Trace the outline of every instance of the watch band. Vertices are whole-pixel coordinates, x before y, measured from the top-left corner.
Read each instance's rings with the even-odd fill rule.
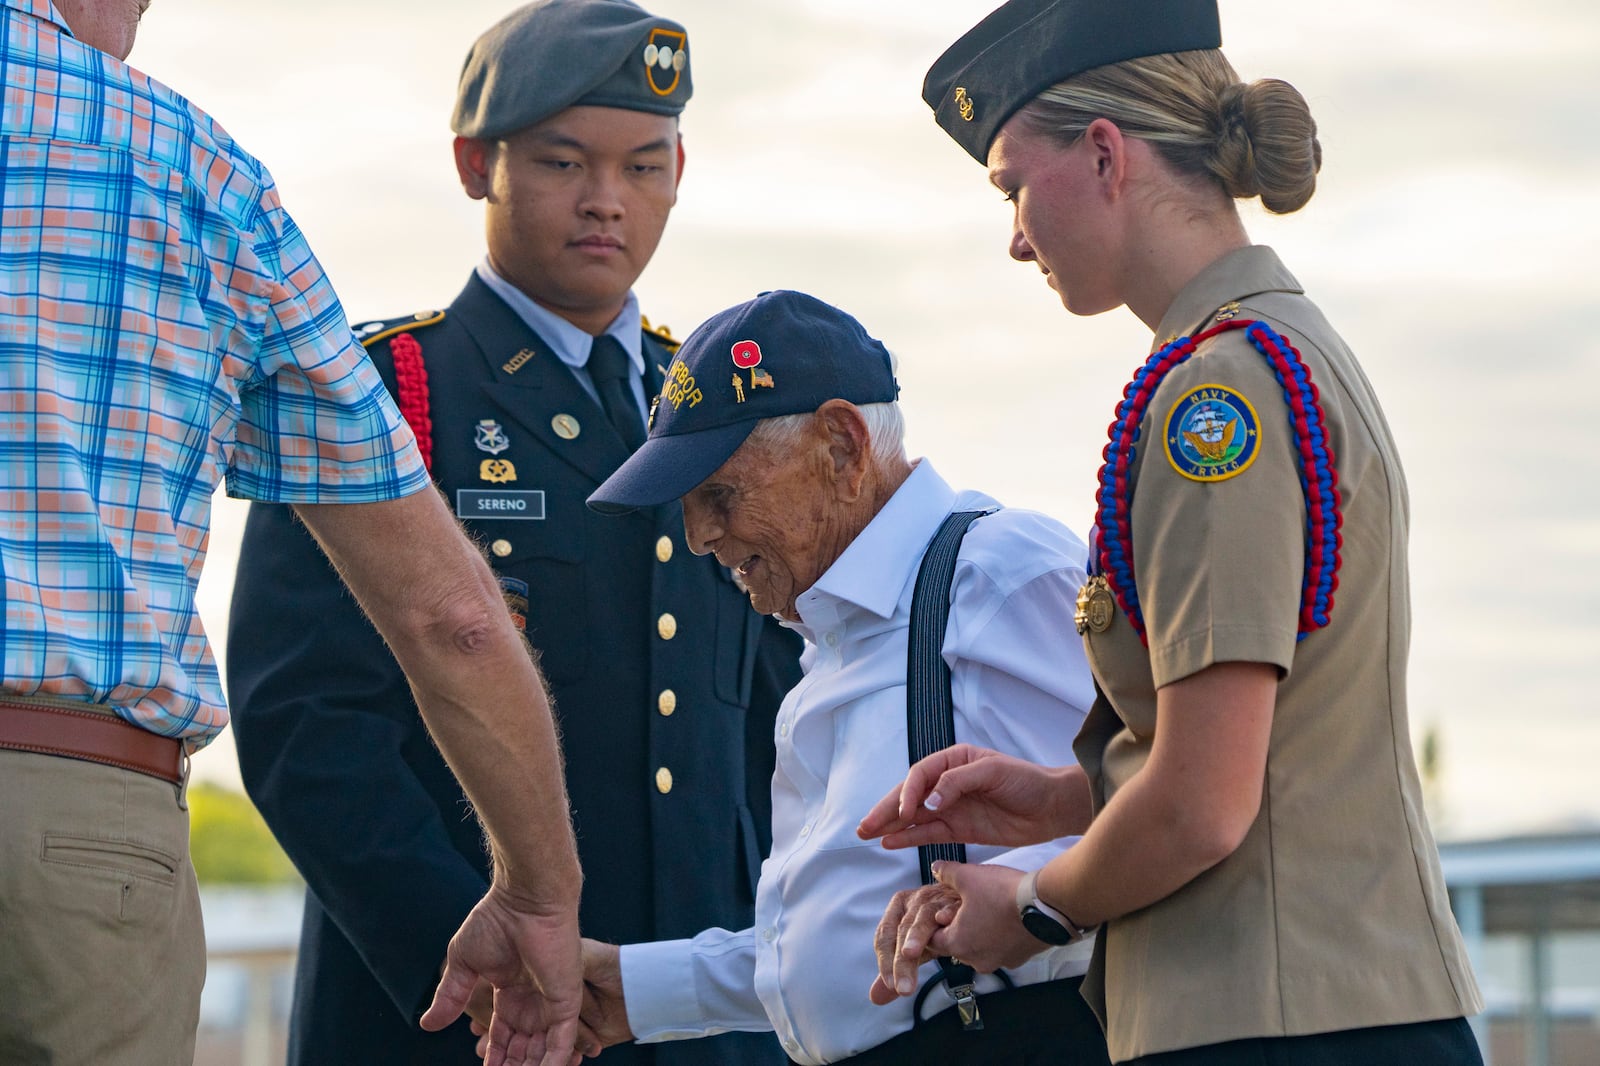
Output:
[[[1032,911],[1059,925],[1067,935],[1066,944],[1080,940],[1094,929],[1079,926],[1066,915],[1042,900],[1037,894],[1036,883],[1040,869],[1027,872],[1018,885],[1015,899],[1019,916],[1027,924],[1028,912]]]

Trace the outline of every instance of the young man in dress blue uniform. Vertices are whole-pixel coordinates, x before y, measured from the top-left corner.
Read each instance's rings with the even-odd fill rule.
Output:
[[[453,120],[455,158],[465,192],[486,204],[488,253],[449,308],[357,328],[381,374],[416,432],[438,488],[487,553],[513,616],[539,656],[560,719],[584,879],[580,922],[587,935],[616,943],[689,935],[709,925],[748,924],[760,862],[768,845],[773,721],[781,697],[798,676],[798,639],[752,611],[726,569],[686,551],[678,505],[655,507],[622,521],[595,516],[583,502],[645,438],[647,406],[677,345],[644,324],[631,288],[662,237],[682,169],[678,116],[692,91],[686,30],[623,0],[546,0],[520,9],[482,35],[466,61]],[[232,608],[228,669],[242,771],[248,789],[309,884],[291,1029],[290,1062],[476,1062],[466,1024],[432,1035],[415,1026],[438,978],[447,940],[486,887],[481,835],[456,783],[428,740],[398,667],[286,508],[254,508],[247,526]],[[772,1037],[737,1034],[681,1051],[628,1046],[605,1052],[602,1063],[781,1063]]]

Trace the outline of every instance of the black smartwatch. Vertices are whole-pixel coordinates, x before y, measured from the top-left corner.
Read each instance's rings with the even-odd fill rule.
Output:
[[[1036,882],[1039,871],[1035,870],[1026,874],[1019,883],[1016,896],[1019,917],[1024,928],[1037,939],[1049,945],[1063,945],[1077,942],[1093,931],[1092,928],[1080,928],[1065,915],[1042,901],[1036,894]]]

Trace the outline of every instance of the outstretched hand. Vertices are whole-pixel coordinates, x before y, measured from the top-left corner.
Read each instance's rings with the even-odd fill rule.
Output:
[[[494,985],[493,1010],[484,1057],[485,1066],[569,1066],[578,1060],[577,1044],[582,972],[575,906],[544,911],[520,909],[493,885],[449,943],[444,971],[435,998],[420,1020],[422,1028],[437,1031],[451,1024],[467,1007],[480,978]]]
[[[882,836],[884,847],[894,849],[949,842],[1019,847],[1082,831],[1082,826],[1068,824],[1072,796],[1064,771],[1048,769],[1002,753],[960,743],[922,759],[911,768],[903,783],[875,805],[858,826],[857,833],[864,840]]]

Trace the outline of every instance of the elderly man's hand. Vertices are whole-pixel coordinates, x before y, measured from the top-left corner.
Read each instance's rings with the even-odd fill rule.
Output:
[[[921,966],[937,957],[927,946],[935,930],[949,924],[954,918],[960,903],[959,894],[945,885],[936,882],[916,889],[897,892],[891,899],[875,932],[874,945],[880,970],[869,991],[869,999],[876,1005],[887,1004],[899,996],[913,995],[917,988],[917,973]]]
[[[1047,946],[1024,929],[1016,913],[1015,892],[1024,872],[1009,867],[946,862],[935,865],[936,883],[893,896],[874,936],[880,971],[869,991],[869,999],[880,1006],[916,992],[916,972],[921,965],[940,956],[953,956],[982,973],[1022,964]]]
[[[913,766],[901,786],[888,793],[862,820],[857,831],[864,840],[882,836],[886,848],[903,848],[945,842],[1018,846],[1037,843],[1082,831],[1082,825],[1073,825],[1077,802],[1084,806],[1083,824],[1087,823],[1087,787],[1074,788],[1070,774],[1083,781],[1080,769],[1054,770],[991,750],[960,743],[922,759]]]
[[[493,1012],[487,1035],[485,1066],[568,1066],[579,1058],[576,1050],[582,974],[575,906],[541,911],[515,905],[501,887],[495,884],[470,914],[449,945],[445,970],[433,1002],[421,1019],[423,1029],[440,1030],[455,1020],[467,1006],[480,978],[494,985]]]
[[[620,950],[617,946],[587,939],[582,940],[582,955],[584,967],[584,990],[581,1019],[586,1029],[596,1037],[602,1049],[620,1043],[629,1042],[635,1039],[628,1022],[620,964]]]

